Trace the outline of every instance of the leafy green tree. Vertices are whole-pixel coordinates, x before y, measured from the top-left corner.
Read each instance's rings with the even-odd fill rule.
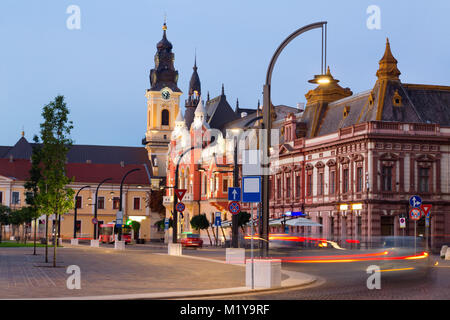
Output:
[[[65,165],[68,151],[72,145],[72,141],[70,138],[70,133],[73,128],[72,122],[68,120],[69,111],[64,100],[64,96],[57,96],[55,100],[44,106],[42,114],[44,121],[40,126],[40,138],[42,142],[39,157],[42,177],[38,182],[39,193],[37,194],[36,199],[40,212],[46,215],[47,227],[48,225],[48,216],[54,214],[56,222],[59,220],[59,216],[73,208],[73,203],[74,191],[67,186],[72,180],[65,175]],[[58,242],[56,238],[57,233],[55,229],[54,236],[54,242],[53,267],[56,267],[56,250]],[[46,231],[46,262],[48,262],[48,234]]]
[[[0,204],[0,243],[2,242],[3,228],[4,226],[9,224],[9,220],[10,208],[6,206]]]
[[[162,219],[158,221],[153,224],[158,227],[158,231],[164,230],[165,228],[165,219]],[[171,218],[169,218],[169,228],[172,228],[173,224],[173,219]]]
[[[206,215],[207,214],[200,214],[192,217],[190,221],[191,226],[196,230],[206,230],[210,241],[211,247],[212,245],[212,241],[209,232],[208,228],[210,227],[210,223],[207,218]]]
[[[139,234],[139,232],[141,225],[138,221],[132,221],[131,224],[131,226],[134,232],[134,239],[137,239]]]

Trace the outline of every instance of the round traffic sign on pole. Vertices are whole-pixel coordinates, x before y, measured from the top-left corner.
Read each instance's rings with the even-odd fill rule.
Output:
[[[419,196],[415,195],[411,197],[409,201],[410,202],[410,206],[414,208],[419,208],[422,204],[422,200]]]
[[[238,214],[240,211],[240,206],[239,202],[235,201],[231,201],[228,206],[228,208],[229,212],[233,214],[234,215]]]
[[[409,213],[410,213],[410,218],[415,221],[420,220],[422,213],[420,209],[418,208],[412,208]]]
[[[95,218],[93,218],[92,221],[93,224],[97,224],[98,222],[99,221]]]
[[[180,202],[178,204],[177,202],[176,209],[178,212],[183,212],[185,210],[185,206],[184,203]]]

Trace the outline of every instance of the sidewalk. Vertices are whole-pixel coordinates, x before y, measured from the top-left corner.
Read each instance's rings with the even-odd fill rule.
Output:
[[[250,288],[245,287],[245,270],[243,266],[227,264],[216,255],[212,258],[195,256],[196,251],[184,250],[184,256],[168,256],[166,247],[150,245],[142,245],[131,247],[124,251],[118,251],[113,248],[92,248],[86,245],[76,246],[64,244],[64,248],[58,249],[58,268],[53,268],[44,262],[44,248],[38,248],[38,256],[33,256],[31,248],[8,248],[0,249],[0,299],[92,299],[96,300],[109,299],[187,299],[238,293],[253,292]],[[282,271],[282,288],[302,286],[313,283],[316,278],[301,273]],[[66,283],[69,276],[66,272],[68,265],[78,265],[81,271],[81,290],[68,290]],[[49,262],[54,257],[49,249]],[[254,292],[268,289],[255,289]]]

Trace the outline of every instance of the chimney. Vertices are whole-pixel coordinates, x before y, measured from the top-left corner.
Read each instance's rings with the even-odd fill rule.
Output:
[[[120,164],[123,169],[124,166],[124,161],[121,161]]]

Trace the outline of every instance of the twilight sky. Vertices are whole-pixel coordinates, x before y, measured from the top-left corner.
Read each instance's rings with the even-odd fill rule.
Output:
[[[256,108],[258,99],[262,99],[262,88],[269,61],[279,44],[291,33],[300,27],[317,21],[328,21],[328,61],[333,75],[343,87],[350,87],[354,94],[372,88],[376,80],[375,74],[384,51],[386,38],[389,37],[393,54],[399,62],[401,82],[449,85],[450,58],[450,0],[407,1],[363,0],[325,0],[317,1],[295,0],[246,0],[136,0],[132,1],[100,0],[1,0],[0,5],[0,145],[13,145],[19,138],[23,126],[27,140],[39,132],[42,107],[59,94],[65,95],[74,125],[72,136],[76,144],[139,146],[146,130],[146,103],[145,92],[149,85],[148,71],[154,66],[153,57],[156,51],[156,43],[161,39],[164,14],[167,14],[167,38],[172,42],[175,55],[175,66],[179,73],[178,85],[183,92],[180,105],[184,105],[196,49],[198,70],[204,96],[209,90],[211,98],[220,94],[223,82],[228,101],[233,108],[238,97],[241,107]],[[321,33],[319,29],[308,32],[294,40],[284,51],[277,62],[272,80],[272,103],[296,106],[296,102],[305,102],[304,94],[315,86],[306,82],[321,71]],[[78,5],[81,11],[81,30],[69,30],[65,24],[70,15],[66,11],[70,5]],[[381,11],[381,30],[369,30],[366,23],[370,15],[365,12],[370,5],[377,5]]]

